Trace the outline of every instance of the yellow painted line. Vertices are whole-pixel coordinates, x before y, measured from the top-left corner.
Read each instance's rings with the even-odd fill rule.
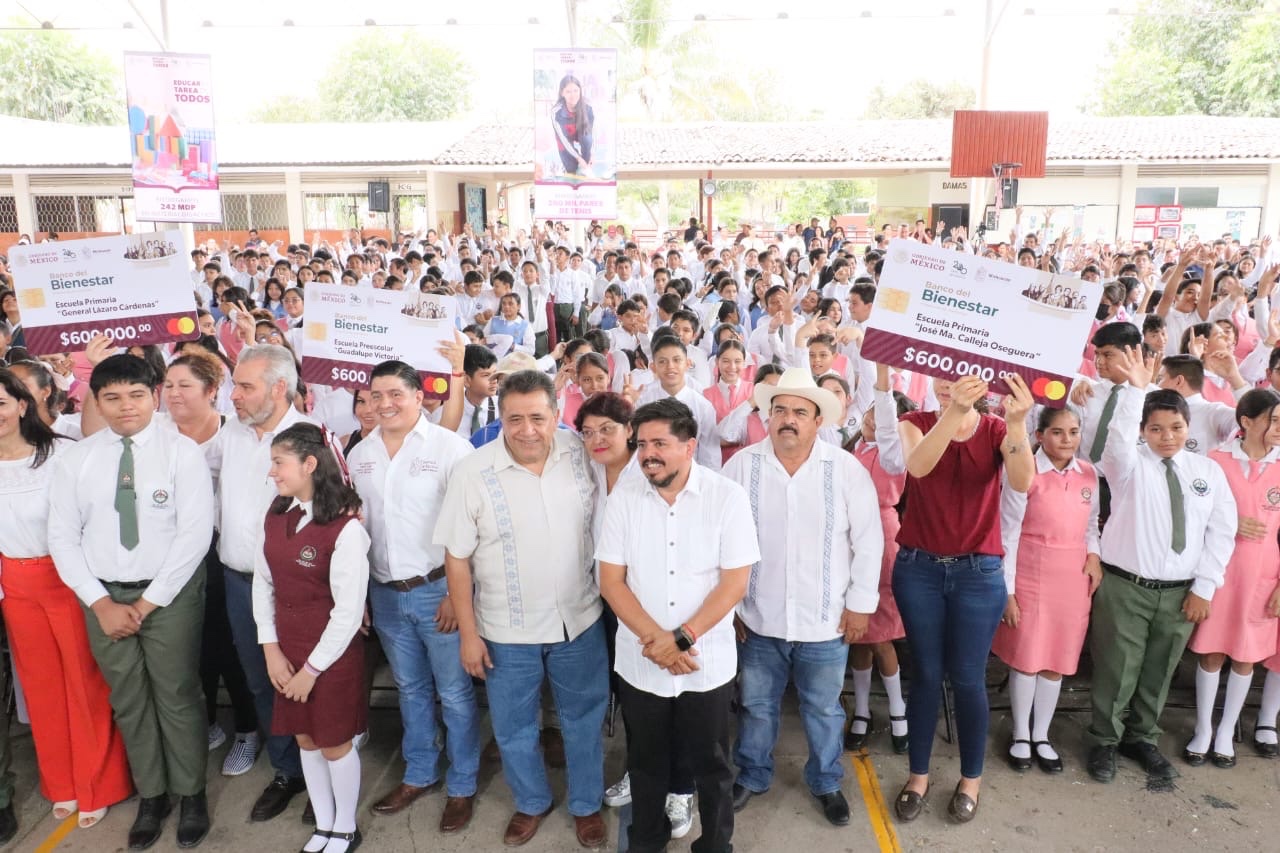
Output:
[[[879,784],[876,772],[869,755],[865,749],[850,753],[850,759],[856,773],[872,830],[881,853],[902,853],[902,848],[895,830],[894,824]]]
[[[54,831],[50,836],[35,849],[35,853],[51,853],[70,832],[76,828],[78,824],[78,814],[72,814],[63,821]]]

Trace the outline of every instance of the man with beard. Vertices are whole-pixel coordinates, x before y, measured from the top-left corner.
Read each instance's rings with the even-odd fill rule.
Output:
[[[671,828],[665,812],[672,750],[682,750],[694,775],[703,835],[691,847],[697,853],[726,853],[733,848],[732,771],[729,761],[729,718],[737,660],[731,613],[746,591],[750,567],[760,559],[746,492],[740,486],[695,462],[698,426],[688,406],[669,397],[640,407],[631,420],[644,479],[619,484],[608,501],[597,553],[603,594],[618,617],[616,671],[620,677],[619,690],[629,735],[628,760],[634,811],[629,848],[637,853],[666,850]]]
[[[760,529],[761,560],[753,569],[736,627],[743,661],[738,736],[734,760],[740,774],[733,790],[735,811],[744,807],[752,796],[767,791],[773,778],[773,752],[779,731],[782,695],[789,679],[795,681],[809,752],[804,779],[831,824],[843,826],[850,821],[849,806],[841,790],[844,718],[840,697],[850,644],[860,641],[877,606],[883,539],[875,487],[865,468],[839,446],[817,439],[823,423],[839,423],[841,407],[833,392],[817,386],[808,368],[790,368],[775,385],[758,384],[754,396],[757,407],[768,414],[769,439],[750,446],[730,460],[724,474],[747,489],[752,516],[773,521]]]
[[[238,419],[228,421],[218,436],[218,460],[213,463],[219,493],[220,519],[219,558],[224,567],[228,616],[237,653],[253,696],[275,777],[251,808],[251,821],[266,821],[280,814],[294,796],[306,789],[296,740],[290,735],[271,736],[271,726],[275,689],[268,675],[252,607],[252,588],[255,557],[262,549],[266,511],[278,493],[268,474],[271,464],[270,453],[273,437],[297,422],[311,422],[292,405],[299,377],[292,353],[282,346],[260,345],[243,349],[233,375],[232,401]]]

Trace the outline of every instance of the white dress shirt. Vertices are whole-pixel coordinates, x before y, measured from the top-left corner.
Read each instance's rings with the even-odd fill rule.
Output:
[[[1172,550],[1172,517],[1165,465],[1149,447],[1135,444],[1145,394],[1127,384],[1120,393],[1106,445],[1098,469],[1111,486],[1111,515],[1101,536],[1101,560],[1150,580],[1192,580],[1191,592],[1208,601],[1223,583],[1225,567],[1232,556],[1237,525],[1237,506],[1222,468],[1213,461],[1184,449],[1172,458],[1184,501],[1185,548],[1180,555]]]
[[[1002,486],[1000,510],[1001,534],[1004,556],[1003,562],[1007,593],[1014,596],[1016,589],[1016,571],[1023,524],[1028,504],[1027,493],[1014,490],[1008,486],[1007,472],[1002,472]],[[1090,515],[1086,532],[1085,543],[1088,554],[1098,555],[1100,547],[1100,533],[1098,523],[1100,508],[1100,489],[1093,489],[1090,495]],[[1059,470],[1039,448],[1034,455],[1037,476],[1048,473],[1063,477],[1069,472],[1078,472],[1082,470],[1077,458],[1072,458],[1065,469]]]
[[[431,423],[421,415],[394,457],[389,457],[382,436],[381,427],[377,427],[352,450],[348,462],[353,484],[362,498],[364,522],[371,536],[370,562],[373,580],[380,582],[408,579],[424,575],[444,564],[444,547],[432,543],[432,533],[445,494],[448,478],[455,463],[473,450],[469,442],[452,432]]]
[[[143,594],[147,601],[158,606],[167,606],[191,578],[208,551],[212,535],[214,500],[209,470],[203,451],[191,440],[153,422],[131,438],[139,541],[131,551],[120,544],[119,515],[115,508],[117,474],[123,449],[122,438],[107,428],[56,454],[49,464],[53,465],[47,545],[63,581],[86,606],[107,595],[102,581],[151,582]]]
[[[699,390],[691,387],[686,379],[686,384],[674,395],[668,394],[662,387],[661,382],[655,381],[647,385],[637,401],[637,407],[669,397],[673,397],[686,405],[691,411],[697,423],[697,445],[695,456],[697,463],[718,472],[722,466],[722,453],[715,409]]]
[[[0,526],[0,553],[9,558],[33,558],[49,555],[47,527],[49,515],[49,496],[54,467],[51,463],[54,457],[73,447],[74,443],[66,439],[55,439],[50,455],[39,467],[33,467],[35,452],[23,459],[0,461],[0,515],[6,520]]]
[[[370,538],[356,518],[349,518],[336,538],[329,568],[329,583],[334,603],[326,626],[306,662],[315,670],[323,672],[335,663],[346,650],[362,623],[369,578],[368,553]],[[255,556],[255,568],[252,589],[252,604],[260,644],[279,642],[275,620],[274,582],[261,545]],[[295,499],[289,509],[301,506],[304,513],[296,529],[301,530],[311,522],[312,502],[302,502]],[[259,537],[260,542],[265,539],[265,534]]]
[[[269,477],[271,444],[275,436],[296,423],[309,423],[313,422],[290,405],[273,432],[264,433],[259,439],[256,430],[230,417],[218,435],[218,445],[209,454],[219,475],[220,536],[218,546],[219,560],[228,568],[246,574],[254,570],[265,517],[271,503],[278,494],[275,484]]]
[[[1224,403],[1206,400],[1201,394],[1194,394],[1185,398],[1190,412],[1190,420],[1187,431],[1188,435],[1185,449],[1202,456],[1219,447],[1239,431],[1235,408]]]
[[[592,517],[595,505],[595,485],[581,440],[568,430],[557,430],[541,477],[513,461],[502,436],[455,463],[434,529],[433,541],[458,559],[470,559],[475,589],[474,607],[479,634],[489,641],[504,643],[555,643],[576,638],[601,616],[602,606],[594,576]]]
[[[665,629],[674,630],[694,615],[721,580],[721,571],[748,567],[760,559],[746,495],[739,484],[693,463],[686,486],[670,506],[645,478],[617,484],[609,499],[596,558],[601,562],[626,566],[626,582],[647,614]],[[732,611],[696,639],[698,670],[688,675],[672,675],[644,657],[638,637],[620,620],[617,633],[615,671],[631,686],[657,696],[673,697],[685,692],[707,692],[732,681],[738,668]]]
[[[757,634],[793,642],[821,642],[840,637],[839,624],[845,609],[870,615],[876,611],[884,542],[876,489],[868,471],[852,455],[829,443],[816,440],[808,459],[790,476],[777,458],[769,438],[738,452],[726,465],[725,475],[744,487],[759,536],[761,559],[752,569],[748,592],[738,609],[745,624]]]

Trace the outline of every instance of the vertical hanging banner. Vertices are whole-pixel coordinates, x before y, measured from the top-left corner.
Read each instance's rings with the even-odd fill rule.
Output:
[[[617,55],[614,49],[543,49],[534,51],[535,150],[534,155],[535,216],[540,219],[584,219],[609,220],[617,217]]]
[[[222,222],[222,213],[218,177],[211,92],[211,63],[208,55],[126,52],[124,57],[136,219],[160,222]]]

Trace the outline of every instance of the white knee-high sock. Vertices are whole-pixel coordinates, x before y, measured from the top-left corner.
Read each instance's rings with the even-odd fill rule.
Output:
[[[333,831],[345,833],[355,832],[356,828],[356,814],[359,797],[361,777],[361,764],[358,751],[353,748],[342,758],[328,762],[334,793],[335,817]],[[332,838],[325,849],[325,853],[345,853],[349,845],[347,841]]]
[[[855,668],[852,671],[854,691],[854,716],[870,717],[869,700],[872,676],[872,667],[864,670]],[[851,730],[859,735],[867,732],[867,724],[859,720],[853,720],[851,724]]]
[[[1277,723],[1277,718],[1280,713],[1280,674],[1268,670],[1264,683],[1260,707],[1258,712],[1257,725],[1275,727]],[[1261,731],[1255,733],[1255,737],[1260,743],[1274,744],[1278,742],[1276,731]]]
[[[906,707],[901,686],[901,669],[890,676],[880,675],[887,694],[889,713],[892,717],[905,717]],[[904,720],[891,721],[891,734],[900,737],[908,733],[908,723]]]
[[[1246,700],[1247,694],[1252,682],[1252,673],[1242,674],[1231,671],[1228,676],[1224,699],[1224,707],[1214,741],[1214,751],[1222,755],[1229,756],[1234,755],[1233,737],[1235,727]]]
[[[1186,748],[1190,752],[1203,754],[1208,751],[1213,736],[1212,715],[1220,679],[1220,672],[1208,672],[1198,663],[1196,673],[1196,725],[1193,738]]]
[[[1052,680],[1037,675],[1033,704],[1033,716],[1032,741],[1042,744],[1036,748],[1038,754],[1049,761],[1058,758],[1056,751],[1048,744],[1050,727],[1060,695],[1062,679]]]
[[[1031,715],[1036,689],[1037,676],[1010,670],[1009,677],[1009,690],[1014,740],[1030,740]],[[1014,743],[1010,750],[1010,754],[1018,758],[1031,758],[1030,745],[1023,743]]]
[[[321,751],[317,750],[300,750],[301,763],[308,794],[316,817],[316,829],[327,831],[332,829],[334,820],[334,796],[327,762],[324,758]],[[308,844],[304,849],[310,853],[317,853],[325,849],[326,838],[320,837],[321,843],[317,845]]]

